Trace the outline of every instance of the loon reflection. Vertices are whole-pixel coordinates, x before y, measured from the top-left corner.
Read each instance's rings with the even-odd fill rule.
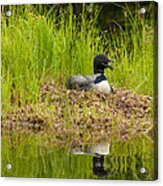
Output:
[[[72,154],[79,155],[93,155],[93,171],[94,175],[99,176],[107,176],[108,174],[106,170],[104,168],[104,159],[105,155],[108,155],[110,151],[110,144],[108,143],[102,143],[100,144],[96,144],[81,146],[79,146],[72,148]]]

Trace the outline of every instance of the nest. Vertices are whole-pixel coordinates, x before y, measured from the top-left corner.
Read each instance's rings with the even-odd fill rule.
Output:
[[[4,114],[2,118],[2,135],[10,135],[17,131],[20,134],[31,134],[35,136],[39,136],[40,141],[46,142],[58,146],[64,146],[68,144],[73,146],[81,144],[98,143],[106,141],[111,143],[114,140],[128,140],[138,135],[142,134],[150,136],[153,134],[153,120],[151,114],[151,97],[139,95],[134,93],[130,90],[123,88],[116,89],[113,94],[107,95],[103,95],[94,93],[75,90],[68,90],[63,86],[58,86],[53,82],[49,82],[40,87],[41,94],[39,103],[32,105],[26,105],[13,111]]]

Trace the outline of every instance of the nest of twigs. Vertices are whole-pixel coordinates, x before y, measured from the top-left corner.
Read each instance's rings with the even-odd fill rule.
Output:
[[[32,105],[27,105],[10,112],[3,115],[2,120],[2,135],[10,135],[16,132],[24,134],[25,133],[40,136],[45,143],[45,139],[52,144],[57,145],[64,145],[69,144],[73,145],[85,143],[98,143],[104,141],[110,142],[113,140],[128,140],[135,136],[140,135],[138,134],[152,135],[153,123],[151,115],[151,97],[139,95],[134,93],[130,90],[123,88],[116,89],[111,95],[102,95],[91,92],[87,92],[75,90],[68,90],[63,86],[56,86],[54,82],[49,82],[40,87],[41,95],[39,103]]]

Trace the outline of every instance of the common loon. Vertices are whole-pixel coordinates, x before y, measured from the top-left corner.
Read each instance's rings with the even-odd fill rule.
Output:
[[[76,89],[88,91],[93,91],[98,93],[109,94],[112,92],[112,88],[109,84],[107,80],[107,79],[104,74],[104,70],[107,68],[111,68],[109,69],[113,70],[113,67],[109,65],[109,62],[113,62],[113,60],[108,59],[107,55],[103,54],[98,54],[94,59],[94,75],[85,75],[87,76],[79,75],[75,75],[71,76],[68,82],[67,87],[67,88],[72,89]]]

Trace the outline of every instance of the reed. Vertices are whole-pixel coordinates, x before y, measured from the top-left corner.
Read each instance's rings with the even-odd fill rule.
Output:
[[[3,12],[2,17],[2,99],[3,111],[10,109],[11,105],[15,106],[38,102],[40,91],[39,92],[40,85],[52,78],[57,85],[65,84],[71,74],[93,74],[93,59],[96,54],[101,53],[107,53],[111,58],[115,60],[114,69],[111,73],[108,69],[106,72],[109,82],[116,87],[127,87],[139,93],[150,95],[152,96],[153,92],[152,86],[153,84],[153,26],[149,26],[149,20],[130,14],[126,20],[125,29],[120,28],[115,32],[112,28],[106,32],[101,31],[97,24],[96,17],[88,19],[86,15],[86,5],[83,5],[83,9],[81,14],[78,18],[73,13],[72,5],[67,5],[67,12],[60,7],[59,17],[56,12],[43,14],[37,14],[42,9],[31,5],[25,6],[11,7],[12,17],[6,18]],[[130,17],[134,20],[129,28],[127,23]],[[94,15],[98,14],[99,10],[95,9]]]

